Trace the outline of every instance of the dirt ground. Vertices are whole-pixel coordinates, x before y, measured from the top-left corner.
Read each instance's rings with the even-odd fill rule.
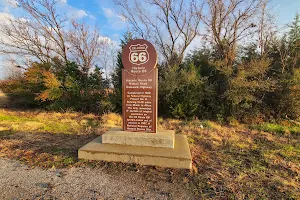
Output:
[[[107,173],[106,170],[100,168],[96,169],[92,169],[88,167],[75,167],[68,169],[51,169],[31,168],[18,162],[7,159],[0,159],[0,199],[4,200],[7,199],[83,199],[139,199],[193,199],[193,197],[178,185],[165,181],[161,181],[161,177],[150,179],[141,175],[139,172],[135,171],[130,172],[118,171],[114,173]]]

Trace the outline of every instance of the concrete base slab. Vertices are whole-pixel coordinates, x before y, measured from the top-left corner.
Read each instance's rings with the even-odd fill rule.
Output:
[[[189,146],[186,135],[175,135],[175,145],[173,149],[171,148],[147,147],[141,146],[119,145],[120,144],[106,144],[102,143],[102,135],[84,146],[78,150],[78,155],[79,159],[98,160],[117,162],[132,163],[136,163],[142,165],[151,165],[163,167],[174,168],[180,168],[191,169],[192,161]]]
[[[102,135],[102,143],[109,144],[120,144],[125,145],[142,146],[159,147],[174,148],[175,132],[174,130],[162,130],[155,133],[134,132],[124,131],[121,129],[115,128],[117,129],[112,129],[108,131]]]

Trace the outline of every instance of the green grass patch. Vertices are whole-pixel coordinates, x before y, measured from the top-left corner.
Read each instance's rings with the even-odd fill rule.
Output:
[[[78,113],[67,113],[64,115],[60,113],[51,113],[39,112],[35,113],[31,112],[19,112],[0,110],[0,126],[7,127],[13,131],[32,132],[38,132],[59,133],[72,134],[76,133],[77,134],[89,132],[93,132],[93,131],[101,126],[100,120],[96,116],[90,115],[85,115]]]
[[[292,134],[295,134],[300,135],[300,126],[292,126],[294,127],[290,127],[290,129],[289,129]]]
[[[65,166],[72,165],[75,163],[74,159],[70,157],[69,158],[65,158],[63,161],[63,163]]]
[[[29,118],[17,116],[5,115],[1,113],[0,114],[0,121],[11,122],[18,122],[31,121],[31,119]]]
[[[294,146],[292,145],[287,145],[283,146],[283,148],[279,151],[276,153],[279,155],[284,158],[284,159],[288,161],[292,161],[293,163],[293,161],[300,162],[300,144],[298,144]]]
[[[293,134],[300,135],[300,126],[286,126],[278,124],[270,123],[262,123],[264,124],[255,125],[251,125],[249,128],[272,133],[277,133],[282,134],[289,133]]]
[[[208,128],[216,130],[222,130],[222,126],[215,122],[209,121],[210,120],[205,120],[200,123],[206,128]]]
[[[45,123],[41,129],[39,130],[41,131],[57,133],[63,133],[70,134],[72,133],[74,128],[69,126],[70,125],[62,123],[56,122],[52,122],[54,123]],[[76,127],[74,131],[76,131]]]

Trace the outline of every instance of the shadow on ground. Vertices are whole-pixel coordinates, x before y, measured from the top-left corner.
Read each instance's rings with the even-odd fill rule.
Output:
[[[0,89],[0,108],[3,108],[8,106],[8,99],[5,95],[5,94],[2,93]]]
[[[53,167],[61,168],[62,167],[67,167],[74,164],[78,161],[77,156],[77,150],[82,146],[94,139],[97,136],[93,134],[84,135],[68,134],[64,134],[42,133],[38,132],[32,133],[15,132],[10,130],[0,131],[0,150],[0,156],[3,157],[8,157],[8,158],[21,160],[27,164],[46,168]]]

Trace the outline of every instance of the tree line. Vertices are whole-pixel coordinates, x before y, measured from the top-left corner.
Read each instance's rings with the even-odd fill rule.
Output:
[[[120,49],[116,56],[116,66],[109,78],[103,76],[99,59],[106,44],[99,39],[99,29],[78,21],[65,19],[54,10],[57,2],[50,0],[18,0],[18,4],[30,15],[32,20],[12,19],[0,28],[11,40],[0,42],[0,52],[20,56],[28,55],[34,58],[30,65],[24,67],[23,73],[10,77],[1,84],[1,88],[16,104],[64,111],[71,110],[101,114],[105,112],[122,112],[122,81],[121,72],[123,67],[121,60],[122,48],[129,41],[135,38],[144,38],[153,43],[159,52],[159,116],[187,119],[193,118],[217,120],[221,123],[236,120],[247,123],[255,123],[285,119],[299,120],[300,112],[300,18],[298,13],[284,32],[277,28],[267,0],[175,0],[169,1],[159,0],[141,1],[115,0],[131,29],[125,34],[120,42]],[[202,47],[186,52],[196,38],[201,38]]]

